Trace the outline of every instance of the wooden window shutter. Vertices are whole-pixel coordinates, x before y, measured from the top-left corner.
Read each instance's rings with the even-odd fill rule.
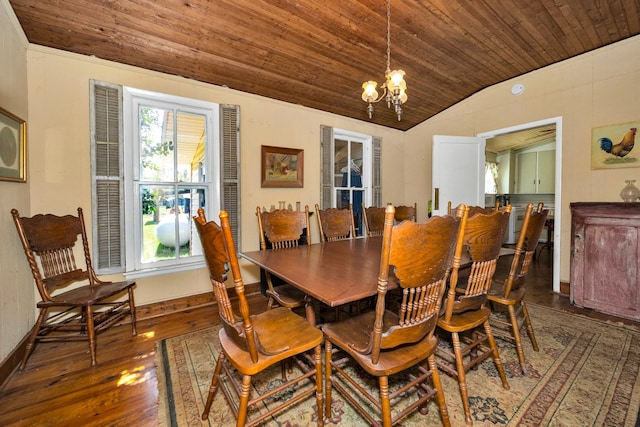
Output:
[[[93,231],[93,255],[94,267],[99,274],[115,273],[124,271],[124,227],[123,223],[124,219],[122,197],[123,192],[122,119],[122,90],[120,86],[91,81],[91,144],[93,203],[92,215]]]
[[[235,105],[221,105],[220,111],[221,117],[221,166],[222,170],[221,189],[221,209],[226,210],[228,213],[233,237],[237,250],[241,251],[240,216],[240,141],[239,118],[239,106]]]
[[[321,125],[321,139],[320,143],[321,165],[321,177],[320,208],[325,209],[332,207],[333,175],[333,158],[332,154],[333,136],[333,128],[328,126]]]
[[[382,138],[378,137],[373,137],[372,142],[372,194],[372,198],[373,206],[382,207],[382,192],[381,169],[381,146]]]

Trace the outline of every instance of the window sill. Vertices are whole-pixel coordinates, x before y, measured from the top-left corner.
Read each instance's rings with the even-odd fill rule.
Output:
[[[128,280],[161,275],[171,274],[176,273],[193,270],[197,269],[206,268],[206,264],[205,261],[200,261],[192,263],[179,265],[175,265],[164,267],[159,267],[132,271],[124,273],[125,280]]]

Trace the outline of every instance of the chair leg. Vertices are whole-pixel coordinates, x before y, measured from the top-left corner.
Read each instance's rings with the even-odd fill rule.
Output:
[[[492,349],[494,362],[502,381],[503,387],[506,391],[510,389],[504,370],[502,363],[500,359],[498,349],[488,320],[483,324],[491,349]]]
[[[86,306],[86,316],[87,334],[89,342],[90,355],[91,359],[91,366],[93,367],[97,365],[96,356],[96,344],[95,331],[94,324],[93,311],[91,306]]]
[[[438,370],[436,361],[435,354],[432,354],[428,359],[429,368],[432,374],[432,380],[433,384],[437,391],[436,396],[440,411],[441,419],[444,427],[450,427],[450,421],[443,391]]]
[[[217,390],[219,378],[224,360],[225,357],[223,353],[220,353],[218,360],[215,367],[210,387],[205,406],[204,410],[201,417],[203,421],[207,419],[210,411],[211,406]]]
[[[136,314],[134,298],[133,287],[129,287],[128,290],[129,306],[130,314],[132,329],[132,336],[136,336],[137,334],[136,323]]]
[[[247,418],[248,410],[248,404],[250,391],[251,381],[251,375],[243,375],[243,378],[241,390],[240,401],[238,411],[238,416],[236,426],[239,427],[245,426]]]
[[[473,423],[470,412],[467,387],[466,384],[466,377],[463,356],[461,349],[459,334],[455,332],[451,332],[452,339],[452,343],[455,356],[458,380],[461,397],[465,414],[465,420],[467,425],[472,425]]]
[[[527,330],[530,340],[531,340],[534,351],[538,352],[539,348],[536,340],[533,328],[528,311],[526,305],[524,301],[521,302],[523,315],[525,319]]]
[[[316,373],[315,377],[316,381],[316,392],[317,414],[318,419],[317,424],[320,427],[324,427],[324,412],[325,410],[323,402],[323,388],[322,355],[322,346],[318,345],[314,350],[314,357]]]
[[[379,379],[379,384],[380,400],[382,416],[382,423],[383,427],[391,427],[391,412],[389,396],[388,376],[380,376]]]
[[[35,347],[36,338],[40,330],[40,327],[47,315],[48,309],[46,308],[41,308],[38,318],[34,326],[30,335],[26,346],[25,353],[19,366],[18,370],[22,372],[30,355]]]
[[[517,354],[523,375],[527,375],[524,352],[522,345],[520,330],[517,317],[516,316],[515,309],[514,305],[508,305],[509,314],[513,336],[515,342]]]
[[[332,366],[331,368],[332,354],[332,346],[330,341],[325,340],[325,399],[325,419],[330,420],[332,416],[332,408],[331,387],[332,385],[331,380]]]

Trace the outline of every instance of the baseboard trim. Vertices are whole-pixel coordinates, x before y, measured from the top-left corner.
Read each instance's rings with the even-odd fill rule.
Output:
[[[0,365],[0,390],[3,389],[7,379],[12,375],[17,368],[21,362],[23,357],[26,352],[26,346],[29,335],[28,333],[3,361]]]
[[[568,282],[562,282],[561,280],[560,285],[560,292],[561,294],[569,296],[570,294],[570,283]]]
[[[140,321],[155,318],[205,306],[216,306],[216,301],[212,292],[209,292],[140,306],[136,306],[136,320]],[[29,334],[32,332],[30,330],[21,341],[3,361],[0,365],[0,390],[2,390],[6,382],[15,371],[19,365],[26,351],[26,346]],[[245,295],[249,296],[256,293],[260,293],[260,283],[245,285]],[[122,323],[126,324],[130,323],[130,318],[128,316]],[[233,301],[236,298],[235,293],[231,292]]]

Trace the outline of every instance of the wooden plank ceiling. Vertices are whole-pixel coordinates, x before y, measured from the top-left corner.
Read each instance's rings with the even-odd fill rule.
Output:
[[[386,66],[386,1],[382,0],[69,0],[60,1],[9,0],[28,39],[32,43],[101,58],[180,76],[367,121],[366,105],[361,99],[361,84],[367,80],[382,82]],[[640,33],[640,0],[393,0],[391,4],[391,68],[405,70],[409,96],[401,122],[382,102],[376,105],[372,122],[393,128],[407,130],[486,87]]]

